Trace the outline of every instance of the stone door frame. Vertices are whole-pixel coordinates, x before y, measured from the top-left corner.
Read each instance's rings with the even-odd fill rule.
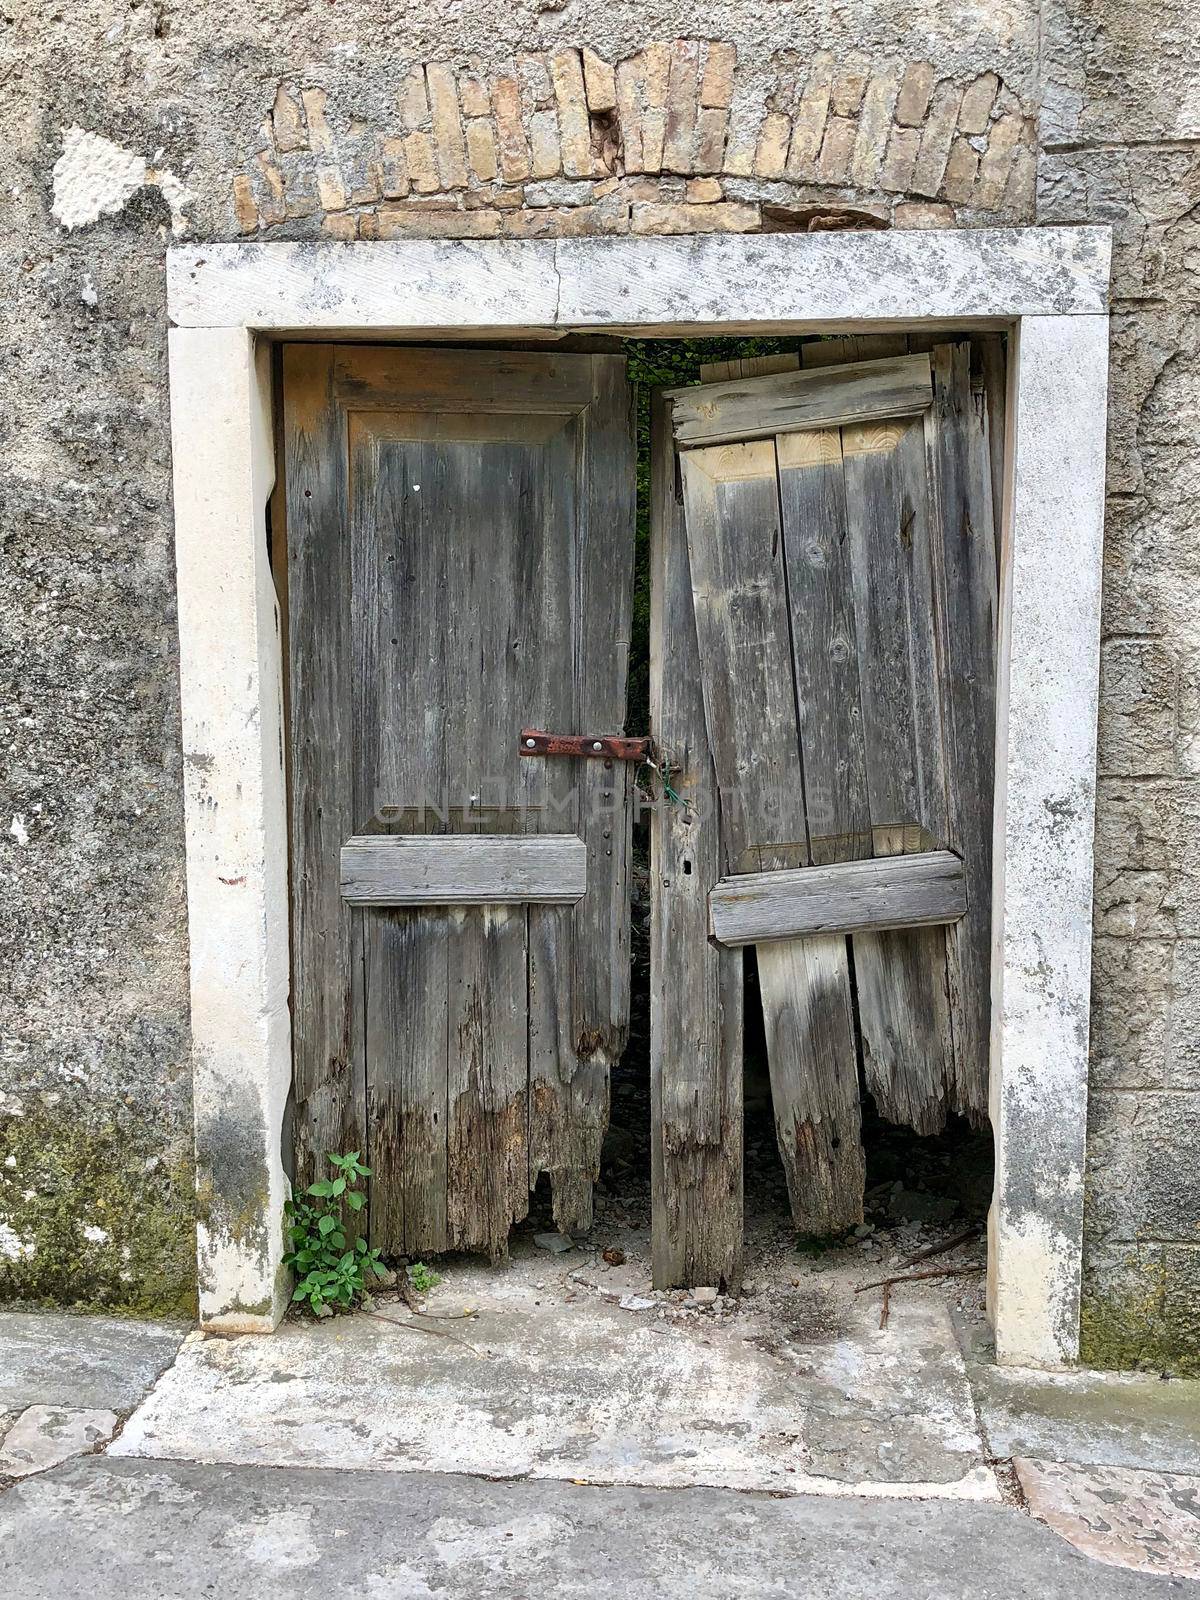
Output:
[[[289,1284],[283,1264],[284,1140],[290,1076],[288,844],[280,618],[269,562],[267,510],[274,474],[271,344],[284,338],[463,339],[561,336],[570,332],[679,336],[875,331],[895,327],[1005,328],[1010,335],[997,729],[991,1110],[997,1160],[989,1244],[989,1292],[1000,1360],[1053,1367],[1078,1359],[1091,960],[1091,917],[1108,352],[1109,229],[1063,228],[502,242],[255,243],[176,247],[168,252],[169,349],[185,790],[201,1323],[212,1330],[271,1332],[287,1307]]]

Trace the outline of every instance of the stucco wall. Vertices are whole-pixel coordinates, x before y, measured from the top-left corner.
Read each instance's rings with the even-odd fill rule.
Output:
[[[273,21],[242,5],[98,2],[9,23],[0,179],[7,203],[5,483],[2,496],[6,768],[3,790],[5,1044],[0,1083],[0,1292],[94,1304],[164,1305],[188,1296],[191,1211],[186,976],[162,263],[169,239],[517,235],[818,227],[845,210],[876,226],[1112,221],[1118,230],[1097,924],[1094,1120],[1087,1321],[1090,1354],[1109,1361],[1195,1359],[1200,1266],[1200,1200],[1188,1169],[1200,1080],[1200,898],[1190,844],[1200,810],[1199,545],[1188,497],[1200,472],[1192,431],[1200,374],[1196,287],[1200,57],[1181,0],[1151,19],[1144,5],[856,5],[839,11],[772,0],[704,7],[566,1],[295,8]]]

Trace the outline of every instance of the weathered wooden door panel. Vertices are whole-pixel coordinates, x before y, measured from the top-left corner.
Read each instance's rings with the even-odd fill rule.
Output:
[[[632,554],[632,439],[623,361],[613,357],[295,346],[284,352],[291,613],[297,1138],[302,1179],[325,1151],[354,1142],[371,1153],[370,1236],[388,1251],[501,1250],[539,1172],[550,1170],[564,1226],[586,1220],[607,1112],[608,1070],[623,1041],[627,1011],[627,775],[607,772],[608,811],[589,790],[605,787],[581,762],[520,759],[521,726],[613,733],[622,729]],[[467,833],[577,836],[586,855],[585,893],[550,884],[545,905],[515,885],[511,900],[385,909],[384,903],[334,906],[341,846],[366,834]],[[472,873],[447,889],[447,901],[472,901]]]
[[[652,811],[651,1014],[652,1211],[654,1283],[658,1286],[741,1283],[743,1202],[742,1066],[743,968],[741,952],[708,943],[708,893],[723,875],[717,781],[706,734],[687,542],[681,502],[676,498],[674,449],[667,401],[656,391],[651,401],[651,713],[656,742],[675,762],[669,781],[680,802],[661,804]]]
[[[841,1226],[862,1214],[857,1059],[882,1114],[932,1133],[951,1108],[982,1121],[986,1104],[996,600],[995,453],[986,401],[997,393],[998,349],[990,342],[982,389],[972,390],[970,346],[915,344],[906,356],[902,334],[808,345],[801,375],[786,376],[786,358],[731,364],[714,385],[678,394],[682,425],[675,427],[706,728],[720,791],[721,852],[725,872],[767,872],[947,848],[963,856],[967,910],[947,927],[857,927],[851,938],[772,939],[757,949],[776,1115],[796,1220],[801,1227]],[[682,641],[667,633],[653,671],[667,679],[687,656],[677,597],[658,604]],[[829,359],[859,364],[819,371]]]
[[[811,858],[789,621],[775,443],[770,439],[686,449],[680,456],[691,582],[708,735],[722,801],[722,834],[729,871],[744,872],[809,865]],[[758,946],[758,966],[779,1146],[796,1223],[806,1232],[826,1234],[862,1218],[862,1168],[857,1057],[845,938],[838,936]]]

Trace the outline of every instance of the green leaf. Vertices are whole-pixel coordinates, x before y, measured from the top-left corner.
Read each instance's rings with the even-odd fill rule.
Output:
[[[326,1215],[321,1217],[318,1223],[318,1232],[323,1238],[334,1231],[337,1225],[336,1217],[330,1215]]]
[[[344,1176],[339,1176],[331,1185],[331,1197],[339,1197],[346,1191],[346,1180]]]
[[[299,1301],[307,1298],[308,1290],[302,1282],[296,1286],[292,1296],[292,1301]]]
[[[333,1192],[333,1186],[331,1180],[323,1179],[311,1184],[305,1192],[310,1195],[322,1198],[329,1198]]]
[[[361,1210],[366,1203],[366,1196],[360,1192],[356,1191],[349,1191],[346,1196],[346,1201],[350,1208],[356,1212]]]

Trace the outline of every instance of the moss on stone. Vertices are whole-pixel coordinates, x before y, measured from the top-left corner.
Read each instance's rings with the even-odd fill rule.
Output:
[[[190,1145],[167,1150],[151,1145],[151,1131],[121,1119],[99,1124],[63,1102],[51,1107],[31,1098],[22,1114],[0,1118],[0,1302],[65,1307],[142,1317],[195,1315],[194,1190]]]
[[[1146,1370],[1171,1373],[1183,1377],[1200,1377],[1200,1349],[1195,1328],[1184,1329],[1166,1313],[1166,1268],[1159,1254],[1142,1260],[1131,1254],[1119,1276],[1119,1288],[1106,1280],[1104,1287],[1093,1285],[1086,1290],[1081,1308],[1080,1354],[1083,1364],[1106,1370]]]

